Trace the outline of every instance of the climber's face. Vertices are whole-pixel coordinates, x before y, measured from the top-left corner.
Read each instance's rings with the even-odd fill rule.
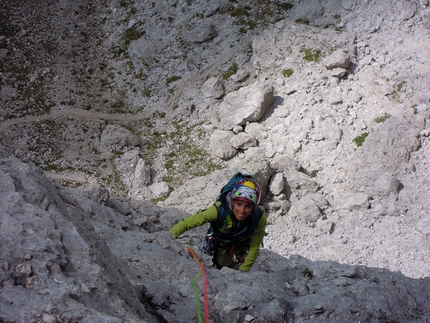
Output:
[[[246,219],[250,214],[253,208],[253,204],[249,202],[241,200],[242,199],[233,199],[233,213],[237,220],[242,221]]]

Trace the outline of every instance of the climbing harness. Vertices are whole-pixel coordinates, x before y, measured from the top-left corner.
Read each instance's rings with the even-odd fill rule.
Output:
[[[196,277],[192,279],[192,283],[194,290],[196,302],[196,306],[197,318],[199,323],[202,323],[201,313],[200,306],[199,295],[196,282],[200,277],[203,277],[204,283],[204,299],[205,319],[205,323],[209,323],[208,301],[207,296],[208,281],[205,272],[203,263],[198,259],[195,253],[190,246],[187,246],[187,248],[190,253],[195,261],[200,264],[200,269],[199,273]]]

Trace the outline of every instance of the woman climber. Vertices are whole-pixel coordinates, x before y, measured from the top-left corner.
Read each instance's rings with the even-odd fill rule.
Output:
[[[195,214],[185,218],[173,226],[174,227],[170,230],[175,240],[184,232],[207,223],[211,225],[206,237],[205,245],[200,249],[204,252],[213,256],[213,265],[219,269],[224,266],[239,270],[244,272],[249,271],[258,257],[259,249],[265,235],[266,217],[265,211],[258,205],[261,193],[260,186],[251,175],[244,175],[237,173],[232,179],[237,178],[232,189],[222,190],[220,195],[214,205],[205,210],[200,211]]]

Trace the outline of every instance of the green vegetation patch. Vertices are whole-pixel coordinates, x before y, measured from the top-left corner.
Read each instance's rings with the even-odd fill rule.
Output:
[[[310,62],[319,62],[321,59],[321,51],[319,50],[312,49],[306,48],[304,48],[300,50],[300,52],[304,53],[303,59],[304,59]]]
[[[121,114],[130,112],[124,107],[126,107],[126,103],[122,100],[118,100],[111,104],[109,111],[110,113]]]
[[[232,75],[236,74],[238,70],[238,65],[235,63],[233,63],[227,71],[222,74],[222,78],[225,80],[229,79]]]
[[[313,272],[309,270],[309,269],[305,267],[302,271],[303,276],[306,278],[310,280],[314,278],[314,276]]]
[[[126,30],[123,36],[123,40],[127,48],[132,41],[140,39],[141,37],[145,35],[145,31],[144,31],[139,28],[141,26],[138,24],[136,24],[130,28]]]
[[[294,72],[292,69],[284,69],[282,72],[283,76],[286,77],[291,77]]]
[[[294,21],[299,24],[309,25],[310,23],[311,22],[307,19],[303,19],[301,18]]]
[[[179,76],[173,76],[168,78],[167,77],[166,84],[166,85],[170,85],[169,84],[179,80],[182,78]]]
[[[152,92],[150,88],[146,88],[142,91],[142,95],[145,97],[150,98],[152,94]]]
[[[152,165],[153,161],[159,159],[161,153],[164,163],[165,173],[161,179],[175,187],[182,185],[185,181],[197,176],[203,176],[224,167],[214,159],[213,159],[203,145],[207,136],[202,124],[190,125],[187,122],[179,120],[172,123],[173,129],[166,131],[158,131],[154,128],[145,128],[147,133],[140,135],[144,142],[142,146],[145,150],[143,154],[145,161],[148,165]],[[151,118],[152,122],[157,119]]]
[[[368,133],[366,132],[362,134],[363,135],[358,136],[352,140],[356,143],[356,145],[359,147],[361,147],[365,140],[368,137]]]
[[[253,30],[260,27],[266,27],[283,19],[286,12],[293,8],[293,4],[289,3],[290,2],[263,0],[252,0],[244,2],[234,1],[230,0],[228,3],[220,8],[220,13],[223,14],[228,15],[233,18],[233,24],[241,26],[239,30],[240,34],[246,33],[248,29]]]
[[[388,113],[386,113],[382,116],[378,117],[374,120],[376,123],[382,123],[384,122],[392,116]]]
[[[403,81],[395,85],[393,90],[390,94],[391,98],[397,101],[399,101],[400,97],[400,92],[404,92],[404,86],[406,85],[406,81]]]
[[[396,89],[399,93],[403,88],[403,87],[406,83],[406,81],[403,81],[399,83],[396,85]]]

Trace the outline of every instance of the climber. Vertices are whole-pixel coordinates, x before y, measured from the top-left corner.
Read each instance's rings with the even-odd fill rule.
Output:
[[[207,234],[205,244],[200,250],[213,256],[214,267],[220,269],[224,266],[239,270],[245,272],[250,270],[258,256],[260,245],[262,244],[265,233],[266,219],[266,213],[258,205],[260,198],[260,188],[258,184],[252,176],[243,178],[234,183],[233,189],[223,189],[214,205],[205,210],[201,210],[195,214],[185,218],[172,227],[171,232],[174,239],[178,238],[183,232],[207,223],[211,225]]]

